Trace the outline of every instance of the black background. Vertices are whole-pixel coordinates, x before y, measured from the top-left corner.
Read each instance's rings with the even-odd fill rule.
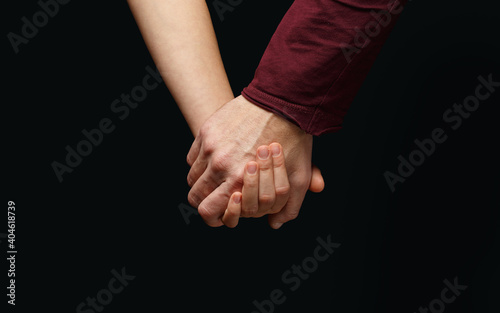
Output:
[[[136,277],[102,312],[154,311],[213,312],[255,312],[253,301],[269,299],[270,291],[281,288],[287,298],[274,312],[414,312],[440,296],[444,278],[469,286],[453,303],[446,305],[446,312],[500,312],[499,155],[499,90],[486,100],[456,131],[441,118],[446,110],[473,93],[480,75],[500,81],[499,15],[492,1],[451,2],[412,1],[408,4],[351,107],[340,132],[315,138],[313,158],[325,176],[326,188],[322,194],[307,194],[299,218],[274,231],[268,227],[266,219],[242,220],[236,229],[210,228],[194,215],[187,226],[178,205],[187,204],[186,155],[194,139],[164,84],[148,94],[147,99],[122,122],[109,108],[112,101],[141,83],[147,65],[154,66],[126,2],[100,2],[70,1],[16,54],[5,35],[10,32],[20,34],[23,15],[29,18],[40,9],[35,0],[4,3],[2,53],[3,187],[3,209],[7,212],[7,200],[16,201],[16,313],[32,309],[54,312],[75,312],[78,305],[107,286],[113,268]],[[236,95],[247,85],[273,32],[292,1],[258,1],[245,1],[220,20],[208,0],[227,72]],[[399,154],[406,158],[416,147],[413,140],[429,138],[433,128],[443,128],[449,138],[403,183],[392,194],[382,174],[386,171],[397,172]],[[82,130],[96,128],[101,118],[111,118],[116,129],[60,183],[51,166],[52,161],[64,162],[66,145],[74,146],[83,139]],[[295,292],[282,282],[281,274],[313,253],[318,235],[342,244]],[[6,239],[2,239],[0,279],[4,293],[7,286]],[[6,232],[6,221],[1,223],[0,232]],[[2,294],[2,306],[9,299]]]

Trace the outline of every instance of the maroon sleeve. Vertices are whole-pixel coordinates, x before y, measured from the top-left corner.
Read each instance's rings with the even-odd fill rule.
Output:
[[[273,36],[262,58],[250,85],[243,90],[242,94],[246,99],[259,106],[279,114],[297,125],[306,132],[315,135],[337,131],[341,128],[343,118],[394,24],[403,7],[404,0],[296,0],[285,15]]]

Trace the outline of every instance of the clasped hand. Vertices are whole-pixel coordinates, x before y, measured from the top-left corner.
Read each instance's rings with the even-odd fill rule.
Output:
[[[195,139],[187,156],[187,161],[191,168],[186,179],[191,189],[188,195],[188,202],[198,209],[200,215],[209,226],[217,227],[224,224],[229,227],[235,227],[240,217],[259,217],[267,215],[270,227],[277,229],[284,223],[297,217],[307,190],[318,192],[323,189],[324,184],[319,170],[311,165],[312,137],[287,120],[257,106],[251,103],[240,95],[219,109],[204,123]]]

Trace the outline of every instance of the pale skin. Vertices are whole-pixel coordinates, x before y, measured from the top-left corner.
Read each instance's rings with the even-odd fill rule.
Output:
[[[163,79],[170,91],[195,137],[201,126],[217,109],[234,98],[222,61],[217,42],[206,3],[201,0],[127,0],[150,53]]]
[[[256,161],[251,161],[246,164],[244,173],[243,192],[236,192],[232,194],[226,210],[222,218],[222,222],[228,227],[232,228],[237,226],[240,217],[257,217],[269,214],[274,214],[278,212],[283,208],[287,201],[290,188],[288,177],[285,165],[285,159],[283,149],[279,143],[273,143],[268,146],[262,146],[257,149]],[[313,167],[311,183],[309,189],[314,192],[321,192],[324,187],[324,182],[318,167]],[[249,215],[248,208],[255,208],[256,212]]]
[[[311,166],[312,137],[289,122],[249,102],[241,96],[235,99],[224,68],[207,6],[205,0],[127,0],[146,44],[165,82],[196,139],[186,159],[191,167],[188,177],[188,183],[192,188],[188,196],[189,203],[198,208],[207,225],[235,227],[240,217],[258,217],[269,214],[269,223],[274,229],[297,215],[308,186],[311,191],[320,192],[325,186],[318,168]],[[231,153],[235,148],[238,153],[226,164],[216,164],[222,154]],[[212,142],[220,142],[224,136],[230,138],[224,146],[211,147]],[[258,158],[259,152],[268,151],[269,158]],[[288,172],[285,166],[285,159],[291,166]],[[253,175],[250,170],[255,167],[256,171]]]

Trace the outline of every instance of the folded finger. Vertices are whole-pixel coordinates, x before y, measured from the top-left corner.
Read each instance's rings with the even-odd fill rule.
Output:
[[[217,179],[217,176],[207,169],[201,176],[193,185],[190,190],[188,194],[188,201],[193,207],[198,208],[198,207],[202,201],[216,189],[217,189],[222,182]]]
[[[190,187],[194,187],[193,186],[203,174],[206,170],[208,165],[208,163],[205,159],[200,156],[193,162],[187,176],[187,182]]]
[[[273,214],[268,215],[268,220],[269,224],[272,228],[277,229],[281,227],[285,223],[296,218],[299,214],[307,189],[301,190],[291,189],[290,194],[288,201],[284,207],[280,212]]]
[[[260,146],[257,151],[257,162],[259,166],[259,179],[258,194],[259,196],[257,217],[269,213],[274,204],[275,200],[275,185],[274,181],[273,160],[268,146]]]
[[[258,209],[259,179],[258,165],[256,161],[251,161],[246,164],[245,168],[243,184],[242,193],[242,198],[241,217],[252,217],[257,213]]]
[[[195,161],[198,157],[200,152],[201,142],[198,135],[198,137],[196,137],[192,144],[190,149],[187,155],[186,160],[190,167],[191,166],[192,166]]]
[[[225,182],[218,187],[202,201],[198,207],[198,212],[206,224],[212,227],[218,227],[223,225],[222,218],[227,207],[233,191],[229,190],[231,189],[231,185]]]
[[[285,158],[283,150],[280,144],[276,143],[272,143],[270,146],[270,150],[272,155],[273,163],[274,184],[275,196],[275,201],[270,213],[276,213],[280,211],[284,207],[287,202],[289,198],[290,186],[289,182],[288,175],[285,164]]]
[[[232,228],[236,227],[238,223],[240,217],[241,211],[241,203],[242,195],[240,192],[236,192],[234,193],[233,193],[230,199],[226,210],[222,218],[222,221],[227,227]]]

